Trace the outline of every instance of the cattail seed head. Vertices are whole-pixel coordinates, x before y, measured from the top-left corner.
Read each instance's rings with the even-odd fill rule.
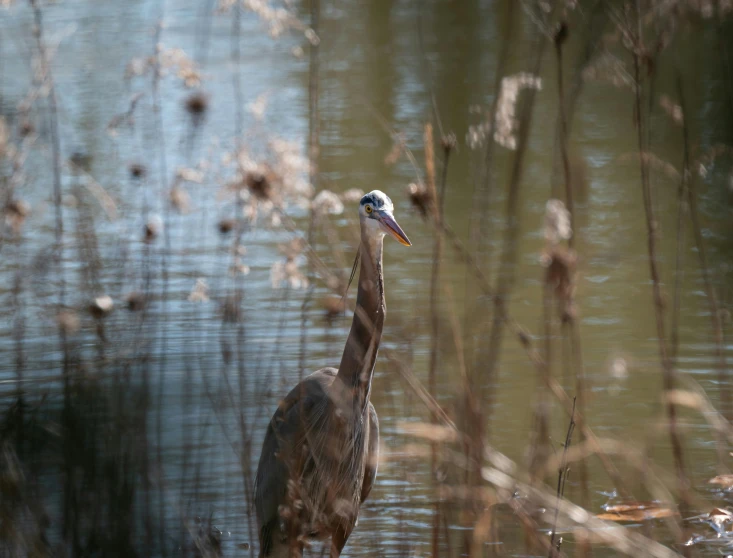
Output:
[[[431,209],[433,200],[430,192],[424,184],[420,183],[410,183],[407,188],[408,196],[412,204],[419,212],[424,219],[428,214]]]

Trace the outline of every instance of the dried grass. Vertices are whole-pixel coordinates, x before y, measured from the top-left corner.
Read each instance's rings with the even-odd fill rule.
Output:
[[[334,321],[348,314],[344,273],[338,270],[342,240],[331,220],[350,212],[364,192],[356,187],[341,193],[313,186],[319,178],[312,144],[306,157],[299,142],[278,138],[266,127],[267,93],[246,105],[259,129],[240,135],[229,153],[216,143],[200,160],[193,142],[182,166],[169,177],[161,145],[126,168],[131,179],[120,197],[90,175],[91,160],[79,156],[61,165],[58,137],[53,142],[57,251],[42,252],[33,263],[30,288],[21,275],[9,292],[14,319],[15,403],[0,421],[0,553],[11,555],[57,555],[51,541],[58,539],[74,555],[224,555],[227,540],[210,515],[204,520],[189,511],[209,502],[202,474],[211,459],[209,439],[224,437],[241,469],[242,511],[248,518],[248,538],[257,539],[251,510],[252,464],[267,409],[246,407],[273,389],[291,316],[281,307],[271,310],[281,336],[265,349],[252,349],[245,303],[252,306],[245,245],[258,225],[282,228],[292,235],[269,272],[281,306],[314,291],[315,311]],[[529,131],[535,93],[542,91],[540,48],[532,71],[497,76],[496,111],[479,110],[482,121],[469,129],[467,142],[472,148],[494,143],[512,151],[500,270],[492,270],[480,247],[464,243],[443,214],[449,154],[458,148],[454,136],[442,136],[436,156],[432,125],[423,126],[424,173],[407,147],[410,137],[390,130],[393,144],[383,163],[395,166],[407,157],[417,175],[405,194],[436,237],[430,302],[431,340],[429,369],[411,354],[420,326],[402,325],[404,346],[384,346],[382,361],[401,382],[407,397],[425,405],[424,420],[397,422],[398,442],[383,449],[380,464],[401,469],[411,482],[413,470],[430,460],[432,484],[423,495],[401,498],[396,487],[383,488],[394,501],[381,500],[378,506],[432,507],[433,553],[484,553],[488,543],[510,543],[500,535],[502,512],[526,537],[525,554],[570,552],[557,541],[574,539],[578,555],[585,555],[587,545],[601,544],[628,556],[677,556],[666,534],[614,524],[663,521],[676,541],[709,545],[708,539],[685,539],[682,521],[697,522],[724,545],[730,542],[731,513],[724,505],[733,476],[723,472],[708,481],[712,494],[687,497],[684,487],[626,440],[597,439],[585,415],[592,409],[569,410],[573,400],[551,371],[563,364],[575,370],[579,402],[585,391],[582,360],[570,355],[567,363],[534,346],[539,338],[512,317],[509,303],[515,280],[523,168],[527,166]],[[551,412],[564,411],[578,424],[583,439],[553,456],[549,452],[529,469],[492,448],[488,424],[499,429],[505,417],[491,417],[494,384],[505,329],[539,372],[537,392],[528,392],[527,403],[541,402],[549,437]],[[38,102],[51,99],[53,47],[47,46],[39,24],[34,72],[39,85],[22,101],[16,129],[0,117],[0,160],[3,164],[3,237],[22,251],[26,227],[45,216],[21,198],[26,157],[35,144]],[[168,305],[177,300],[195,320],[211,311],[222,323],[201,333],[202,340],[221,349],[220,371],[192,346],[183,381],[181,487],[168,476],[160,414],[167,391],[166,345],[175,339],[161,325],[175,315]],[[555,198],[548,202],[542,228],[545,244],[541,259],[544,292],[558,302],[562,324],[579,327],[576,286],[579,249],[572,242],[583,234],[569,196],[567,207]],[[637,91],[655,70],[657,53],[641,47],[637,31],[612,9],[618,29],[611,39],[598,39],[594,58],[577,77]],[[184,97],[183,108],[196,122],[218,109],[200,89],[207,76],[197,62],[180,49],[163,47],[157,35],[154,54],[131,60],[125,74],[135,88],[153,74],[155,100],[162,78],[194,91]],[[50,379],[29,377],[25,365],[27,311],[22,303],[26,287],[39,299],[48,288],[55,298],[44,317],[58,331],[58,372]],[[560,471],[559,486],[565,486],[567,472],[598,458],[623,500],[595,510],[576,491],[548,490],[542,481]],[[317,31],[301,21],[295,6],[259,0],[221,1],[220,11],[243,8],[257,15],[273,37],[295,29],[313,48],[321,43]],[[443,252],[461,261],[486,303],[479,328],[458,316],[450,287],[439,278]],[[720,439],[733,444],[732,426],[700,389],[666,387],[660,400],[665,409],[684,407],[700,414]],[[544,40],[560,48],[576,40],[572,3],[524,5]],[[206,264],[174,278],[184,291],[171,290],[170,260],[196,254],[197,222],[221,233],[216,253],[206,254]],[[118,149],[137,134],[137,122],[148,116],[142,92],[123,102],[130,108],[111,119],[106,130]],[[653,154],[642,140],[638,152],[619,159],[640,163],[644,190],[648,189],[648,168],[677,183],[689,174]],[[214,220],[193,221],[191,196],[212,184],[222,185]],[[114,258],[87,210],[87,200],[102,208],[118,235]],[[669,4],[709,19],[712,2],[651,3],[654,18],[673,17]],[[652,501],[631,500],[615,462],[627,463]],[[647,106],[658,106],[681,128],[686,126],[684,105],[667,96],[651,97]],[[730,147],[719,144],[702,153],[690,167],[703,178]],[[456,371],[455,392],[441,393],[434,378],[438,362]],[[489,231],[493,197],[473,208],[478,230]],[[583,159],[571,162],[565,150],[567,187],[583,182]],[[77,266],[62,273],[52,265],[70,245],[78,249]],[[168,230],[178,222],[191,229],[184,250],[172,245]],[[609,366],[615,381],[627,377],[630,359],[618,355]],[[616,47],[625,47],[647,75],[633,75]],[[310,213],[309,233],[287,213],[289,207]],[[53,478],[63,498],[45,494],[38,478]],[[71,194],[60,180],[62,169],[81,184]],[[74,273],[79,273],[80,293],[65,289]],[[155,109],[160,142],[171,140]],[[562,329],[579,354],[579,333]],[[705,513],[693,518],[679,503],[694,505]],[[77,215],[77,229],[64,230],[67,214]],[[33,391],[35,385],[61,385],[59,392]],[[556,522],[543,521],[542,510],[557,510]],[[486,347],[474,352],[463,345],[475,340]],[[671,432],[675,417],[666,417],[660,427]],[[322,232],[332,246],[313,245]],[[288,487],[295,501],[301,500],[296,483]],[[236,549],[254,554],[254,545],[243,543]],[[668,44],[667,31],[659,36],[659,49]],[[546,332],[558,333],[549,314]],[[714,8],[726,14],[730,3],[721,2]],[[153,201],[138,196],[145,186]],[[115,302],[131,312],[114,312]],[[50,512],[63,526],[49,523]],[[321,297],[323,287],[335,293]]]

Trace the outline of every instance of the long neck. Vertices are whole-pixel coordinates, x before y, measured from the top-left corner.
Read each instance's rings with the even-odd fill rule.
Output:
[[[362,240],[360,248],[361,269],[359,279],[355,311],[350,332],[344,350],[337,377],[352,394],[354,402],[359,404],[363,409],[369,398],[371,382],[385,318],[386,308],[382,268],[382,256],[383,240],[381,236],[375,239],[369,239],[362,230]]]

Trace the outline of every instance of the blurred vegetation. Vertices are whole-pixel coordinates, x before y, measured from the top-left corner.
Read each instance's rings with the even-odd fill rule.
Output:
[[[76,33],[103,33],[84,21],[84,9],[66,2],[0,1],[0,156],[2,351],[0,382],[0,556],[255,556],[257,536],[251,507],[253,473],[265,425],[279,397],[321,359],[338,360],[353,303],[347,290],[352,252],[356,250],[355,208],[363,187],[387,189],[381,179],[402,180],[390,194],[420,232],[425,257],[401,264],[400,288],[387,271],[387,293],[400,292],[380,356],[380,415],[389,421],[382,467],[393,477],[373,494],[346,552],[350,555],[571,555],[686,556],[727,554],[733,545],[730,338],[733,274],[733,2],[726,0],[528,0],[395,2],[362,6],[330,0],[201,2],[169,15],[153,2],[130,5],[152,9],[119,52],[135,54],[114,70],[122,86],[64,44]],[[630,258],[640,280],[623,284],[623,295],[646,305],[620,326],[634,336],[641,321],[655,360],[638,365],[622,353],[609,358],[607,385],[597,379],[599,357],[586,347],[585,278],[615,258]],[[637,396],[648,423],[624,432],[591,421],[600,389],[621,390],[633,367],[652,370],[654,391]],[[592,252],[593,199],[602,163],[623,175],[621,191],[635,194],[604,215],[618,235],[634,226],[635,260],[605,234],[607,250]],[[602,128],[585,103],[626,129],[621,156],[590,156],[594,135],[574,136],[580,126]],[[352,58],[345,45],[367,55],[356,79],[359,109],[330,120],[343,107],[332,83]],[[274,81],[276,90],[261,91],[242,66],[300,63],[298,84]],[[528,371],[509,405],[502,407],[501,375],[521,361]],[[167,40],[167,20],[191,22],[196,40],[188,52]],[[303,104],[297,124],[267,106],[277,96]],[[395,81],[421,90],[423,105],[398,104]],[[337,158],[366,169],[354,188]],[[705,386],[686,372],[698,356],[706,367]],[[354,22],[354,37],[339,34],[340,17]],[[627,439],[632,430],[643,431],[643,448]],[[90,87],[84,100],[70,94],[79,84]],[[502,435],[510,440],[512,455],[498,449]],[[405,299],[415,304],[415,319],[406,318]],[[686,344],[685,324],[699,336]],[[529,259],[535,282],[524,281]]]

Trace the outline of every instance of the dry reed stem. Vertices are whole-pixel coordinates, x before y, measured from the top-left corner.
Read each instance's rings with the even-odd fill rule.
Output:
[[[574,406],[571,415],[567,431],[560,464],[558,467],[558,478],[556,495],[558,503],[563,496],[569,470],[567,459],[567,453],[569,449],[575,425],[574,419],[575,409],[575,399],[573,400]],[[556,547],[554,543],[555,541],[557,522],[559,510],[556,503],[551,532],[549,558],[552,558],[558,554],[562,543],[562,539],[559,540]]]
[[[567,145],[568,136],[567,125],[567,121],[565,111],[565,100],[563,76],[563,61],[562,50],[567,32],[567,24],[562,20],[561,26],[555,37],[555,49],[557,65],[558,112],[559,134],[559,139],[565,187],[566,206],[570,215],[570,227],[573,233],[568,240],[568,244],[571,249],[574,249],[575,236],[577,231],[575,223],[575,211],[574,200]]]
[[[309,45],[308,109],[308,135],[309,179],[314,192],[317,190],[318,176],[318,159],[320,139],[319,134],[319,88],[318,84],[320,41],[311,41]],[[307,310],[313,294],[313,286],[307,290],[301,308],[301,326],[299,362],[299,381],[303,379],[306,372],[307,322]],[[311,30],[318,36],[320,13],[320,0],[310,0]],[[315,209],[312,204],[309,210],[309,218],[307,234],[308,245],[314,246],[316,217]],[[313,270],[313,262],[309,257],[307,265],[307,278],[311,277]]]
[[[474,182],[472,198],[473,210],[470,215],[469,230],[469,245],[475,247],[471,254],[463,249],[464,259],[470,258],[470,271],[478,271],[479,281],[488,286],[483,270],[489,273],[491,262],[491,250],[492,228],[489,210],[493,200],[495,185],[494,157],[496,144],[491,137],[486,145],[479,179]],[[496,127],[498,104],[502,81],[506,75],[510,51],[513,44],[511,38],[515,22],[516,4],[515,0],[507,0],[497,4],[498,9],[503,11],[504,15],[501,26],[502,34],[493,85],[493,97],[490,110],[491,133]],[[466,275],[466,306],[464,314],[467,320],[474,310],[480,316],[488,316],[490,312],[491,300],[484,297],[475,296],[476,290],[469,281],[470,274]],[[469,347],[471,351],[470,370],[473,385],[480,386],[480,369],[487,360],[487,343],[473,341],[473,346]],[[482,451],[484,429],[479,420],[484,399],[476,395],[475,400],[477,414],[472,421],[475,425],[472,447]],[[484,325],[492,323],[488,319],[480,325],[479,335],[470,337],[482,338]],[[476,306],[469,308],[470,301],[475,301]],[[490,429],[488,417],[485,429]],[[478,477],[473,481],[478,484]],[[486,290],[479,286],[479,290]]]
[[[447,184],[447,173],[452,145],[444,141],[444,156],[441,175],[440,192],[436,196],[434,178],[434,156],[432,126],[429,122],[425,127],[424,135],[426,143],[425,147],[426,157],[426,173],[428,177],[428,184],[432,184],[431,190],[431,196],[433,200],[433,217],[436,224],[435,228],[430,288],[431,342],[431,349],[429,365],[429,393],[434,397],[436,393],[436,379],[438,359],[438,350],[440,331],[439,299],[440,287],[440,271],[442,256],[442,236],[440,232],[440,225],[443,220],[445,192]],[[439,552],[438,545],[441,512],[436,508],[433,527],[433,556],[437,557]],[[434,446],[432,458],[432,471],[434,479],[437,471],[437,460],[436,449]],[[433,421],[437,420],[437,416],[433,416]]]
[[[670,357],[675,364],[677,363],[677,355],[679,344],[679,320],[681,300],[681,292],[684,279],[684,270],[683,266],[685,241],[685,230],[684,223],[686,215],[688,211],[686,191],[688,187],[687,182],[689,177],[688,170],[688,153],[686,148],[683,157],[683,172],[680,178],[677,193],[677,213],[676,236],[675,277],[673,303],[671,313],[670,336]]]
[[[388,361],[395,365],[399,373],[430,412],[435,415],[442,424],[455,428],[457,427],[415,375],[411,368],[395,357],[388,348],[383,348],[382,353]],[[605,469],[624,497],[631,497],[625,482],[616,468],[600,446],[593,432],[586,423],[583,414],[576,411],[576,421],[584,436],[595,448]],[[453,247],[474,274],[484,294],[493,297],[493,291],[486,277],[450,226],[446,223],[442,223],[442,231],[451,242]],[[543,360],[532,343],[532,337],[529,332],[511,317],[507,311],[502,311],[500,318],[515,336],[530,360],[535,366],[539,366]],[[311,246],[306,243],[304,249],[314,261],[317,271],[324,280],[337,279]],[[550,379],[548,386],[554,395],[564,406],[569,416],[572,411],[572,400],[557,381]],[[277,208],[283,219],[283,226],[292,232],[296,231],[295,224],[282,208]]]
[[[715,353],[718,363],[718,379],[720,387],[720,404],[722,412],[728,421],[732,421],[733,413],[731,406],[731,401],[726,353],[724,346],[723,329],[720,309],[714,286],[711,279],[698,208],[698,197],[694,180],[689,180],[687,189],[688,209],[698,254],[699,263],[702,274],[706,296],[709,306],[709,310],[715,345]],[[687,119],[683,119],[682,126],[684,148],[685,152],[683,174],[686,179],[690,178],[689,165],[689,135]],[[683,114],[686,109],[684,93],[681,78],[678,77],[678,93]]]
[[[43,16],[41,9],[36,0],[28,0],[34,16],[33,33],[40,58],[41,80],[48,85],[48,101],[50,117],[50,132],[52,145],[53,195],[55,214],[55,242],[53,254],[55,271],[59,276],[59,290],[56,312],[57,316],[65,307],[66,287],[62,265],[63,259],[63,241],[64,225],[62,207],[61,150],[59,133],[58,108],[55,86],[50,70],[44,35]],[[70,440],[66,437],[63,452],[65,476],[63,491],[63,505],[64,515],[62,529],[63,536],[66,543],[78,548],[77,530],[72,522],[73,494],[74,487],[71,475],[73,468],[73,446]],[[71,391],[71,352],[66,331],[59,322],[58,332],[60,345],[63,353],[63,410],[62,420],[68,437],[68,429],[72,428]]]
[[[563,19],[554,37],[557,66],[558,116],[559,140],[565,188],[566,206],[570,216],[570,224],[571,234],[568,240],[569,250],[574,251],[576,238],[579,234],[574,198],[573,186],[568,153],[568,122],[565,108],[566,104],[563,75],[563,46],[566,40],[568,31],[567,23]],[[568,330],[572,349],[572,365],[575,373],[576,383],[576,395],[578,407],[581,413],[585,413],[585,376],[580,337],[579,326],[575,313],[567,312],[568,321],[564,321],[563,328]],[[590,500],[588,484],[588,471],[586,462],[580,462],[581,503],[584,507],[588,507]],[[574,273],[571,280],[574,285],[576,277]],[[573,284],[570,289],[575,289]]]
[[[318,167],[317,163],[320,149],[320,126],[319,103],[319,63],[320,41],[316,42],[312,41],[309,44],[310,56],[308,89],[309,109],[309,155],[311,166],[310,179],[314,187],[317,187]],[[311,29],[319,37],[320,11],[320,0],[310,0]]]
[[[554,474],[563,463],[567,465],[583,462],[598,454],[599,449],[607,455],[619,456],[641,474],[646,474],[645,487],[654,500],[665,502],[674,502],[673,492],[667,487],[676,485],[676,477],[667,473],[662,467],[656,466],[651,467],[646,456],[642,450],[632,446],[626,441],[622,441],[606,438],[600,438],[595,441],[586,440],[573,446],[565,453],[554,455],[544,464],[544,475]],[[675,523],[669,526],[673,532],[679,528]],[[701,500],[697,503],[702,507],[705,503]]]
[[[550,410],[546,395],[546,387],[551,376],[552,354],[552,314],[553,286],[550,277],[550,269],[548,266],[542,288],[542,301],[543,353],[542,358],[536,362],[537,377],[536,382],[536,399],[534,405],[529,464],[530,475],[534,483],[543,481],[536,475],[540,463],[546,461],[549,450],[549,418]]]
[[[713,429],[721,436],[727,440],[729,444],[733,445],[733,426],[721,412],[717,410],[710,402],[703,390],[700,388],[695,391],[677,389],[669,391],[664,394],[663,402],[667,403],[671,403],[697,410]]]
[[[435,185],[435,170],[432,125],[428,122],[424,128],[426,176],[430,193],[433,200],[433,218],[436,225],[434,229],[434,240],[432,258],[430,286],[431,345],[428,378],[428,388],[430,393],[434,398],[436,391],[437,351],[440,331],[439,298],[440,267],[442,256],[442,245],[439,227],[442,220],[443,208],[442,195],[438,198]],[[445,180],[441,184],[441,193],[445,186]],[[446,159],[443,164],[446,169],[448,160]],[[436,465],[433,461],[433,470]]]
[[[160,82],[162,74],[162,67],[161,58],[162,52],[160,40],[163,29],[163,14],[161,14],[161,20],[156,24],[153,43],[153,60],[151,82],[152,106],[154,121],[154,136],[157,149],[156,155],[159,161],[159,188],[163,193],[168,191],[168,169],[163,117],[160,96]],[[163,524],[165,512],[163,457],[162,453],[163,441],[163,433],[162,402],[164,398],[164,383],[163,379],[167,360],[167,351],[168,337],[163,335],[161,339],[161,350],[158,362],[158,388],[156,396],[158,401],[155,424],[156,428],[156,455],[157,483],[159,487],[158,500],[158,511],[160,524],[157,530],[159,547],[165,556],[168,541],[164,533]],[[170,221],[169,216],[170,206],[165,204],[162,223],[164,242],[164,248],[161,252],[161,274],[162,278],[161,319],[166,322],[168,314],[168,295],[169,285],[168,258],[171,251]]]
[[[499,361],[508,302],[514,282],[517,245],[520,230],[518,210],[520,189],[525,168],[525,159],[536,94],[536,88],[528,88],[520,108],[518,123],[518,142],[511,169],[506,206],[506,222],[497,280],[494,291],[492,319],[486,356],[484,385],[492,385],[495,378],[497,365]],[[532,54],[533,66],[530,73],[534,76],[539,75],[547,41],[543,35],[539,34],[536,39],[536,44]],[[482,400],[488,401],[487,414],[489,418],[493,394],[484,390]]]
[[[437,223],[439,209],[437,206],[437,194],[435,176],[434,142],[433,129],[432,124],[429,122],[424,125],[423,139],[423,143],[425,151],[425,159],[426,185],[430,196],[433,201],[433,216]]]
[[[475,409],[475,397],[473,397],[471,379],[469,375],[465,359],[465,351],[463,341],[463,337],[458,317],[455,312],[453,291],[449,284],[445,283],[443,287],[445,292],[451,327],[452,334],[458,362],[457,363],[465,396],[468,400],[469,409]]]
[[[493,458],[491,466],[487,466],[482,469],[482,475],[485,480],[499,489],[513,492],[519,491],[532,501],[538,505],[549,508],[556,504],[560,514],[577,525],[594,534],[600,542],[612,547],[616,551],[631,557],[647,556],[657,558],[679,558],[679,554],[631,529],[606,522],[596,518],[581,507],[571,503],[564,499],[557,502],[555,494],[548,491],[520,481],[515,478],[512,472],[513,462],[497,452],[501,459]]]
[[[466,264],[477,280],[483,294],[495,299],[494,292],[482,270],[480,269],[472,255],[468,252],[461,241],[453,230],[447,223],[442,223],[443,232],[450,241],[454,249]],[[524,350],[531,363],[538,367],[543,365],[541,356],[533,344],[530,332],[511,317],[506,309],[502,308],[500,318]],[[601,461],[605,469],[623,495],[628,497],[630,494],[623,479],[617,469],[598,447]],[[572,400],[558,382],[550,377],[548,386],[556,397],[565,407],[566,411],[569,417],[572,407]],[[595,440],[595,436],[584,420],[584,415],[578,410],[576,414],[578,424],[581,429],[583,436]],[[425,390],[411,382],[412,386],[418,393],[422,393],[421,398],[424,402],[428,400],[424,395]]]
[[[635,84],[634,91],[634,109],[641,177],[641,183],[647,232],[647,246],[650,276],[652,284],[659,356],[662,368],[663,390],[668,391],[674,389],[676,375],[667,344],[664,319],[664,304],[661,286],[661,281],[657,263],[657,223],[654,211],[649,173],[649,158],[643,155],[649,152],[649,114],[643,112],[642,60],[640,54],[643,47],[642,25],[639,0],[636,0],[636,15],[637,31],[631,24],[621,30],[632,34],[633,55]],[[682,444],[677,430],[676,411],[673,402],[668,402],[667,409],[669,432],[679,483],[679,492],[684,503],[689,499],[689,482],[685,468]],[[653,79],[653,70],[650,69],[649,79]]]

